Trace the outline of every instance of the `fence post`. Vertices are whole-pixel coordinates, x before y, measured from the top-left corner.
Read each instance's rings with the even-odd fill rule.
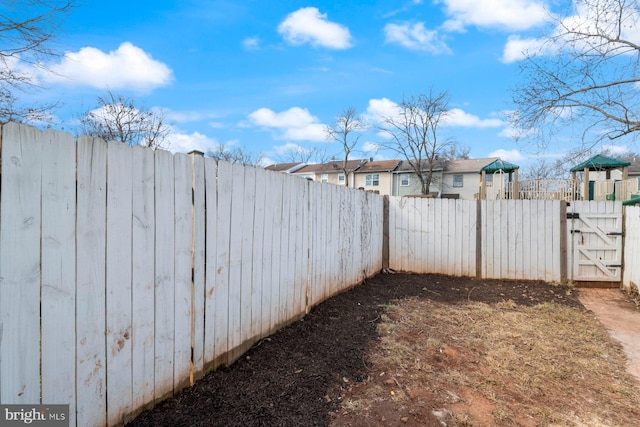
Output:
[[[383,199],[383,234],[382,257],[382,270],[385,271],[389,269],[389,196],[384,194]]]
[[[568,283],[568,268],[567,270],[568,261],[567,257],[569,256],[567,246],[567,207],[568,203],[563,200],[560,203],[560,283]]]
[[[476,278],[481,280],[482,276],[482,212],[482,200],[476,200]]]

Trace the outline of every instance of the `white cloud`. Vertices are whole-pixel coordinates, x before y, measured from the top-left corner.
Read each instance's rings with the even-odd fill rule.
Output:
[[[435,54],[448,54],[452,52],[447,45],[441,38],[436,30],[430,30],[426,28],[422,22],[411,25],[410,23],[396,24],[387,24],[384,29],[385,35],[385,40],[387,43],[398,44],[409,49],[414,50],[427,52]]]
[[[523,59],[529,55],[534,55],[541,54],[545,42],[543,39],[529,38],[522,38],[516,34],[509,37],[504,49],[501,61],[505,63],[512,63]]]
[[[615,145],[603,145],[602,150],[612,155],[623,155],[629,152],[629,147],[625,146]]]
[[[260,42],[259,38],[255,37],[251,37],[244,39],[242,43],[244,49],[247,50],[258,50],[260,46]]]
[[[500,127],[505,124],[502,120],[493,118],[487,119],[481,119],[477,116],[467,113],[459,108],[454,108],[449,111],[443,123],[449,126],[468,127],[481,128]]]
[[[190,134],[183,133],[177,130],[174,130],[168,135],[167,139],[169,142],[169,150],[174,153],[178,152],[187,153],[193,150],[197,150],[205,153],[214,149],[220,144],[218,140],[207,136],[198,132],[194,132]]]
[[[503,149],[499,149],[489,153],[489,157],[498,157],[506,161],[512,162],[516,162],[525,160],[525,156],[523,156],[517,149],[507,150]]]
[[[399,116],[400,112],[400,108],[398,104],[386,98],[379,99],[370,99],[364,117],[368,121],[375,123],[381,123],[385,118],[390,117],[394,118]]]
[[[371,142],[365,142],[362,147],[365,152],[374,152],[378,151],[380,147],[379,144]]]
[[[146,91],[169,84],[173,78],[172,70],[166,65],[152,58],[148,53],[128,42],[124,42],[116,50],[106,53],[96,48],[90,47],[85,47],[76,52],[66,52],[60,63],[47,65],[52,72],[43,72],[40,77],[50,83],[57,83],[72,86],[88,86],[103,89],[129,89],[141,91]]]
[[[460,30],[466,26],[472,25],[479,27],[498,27],[511,30],[526,30],[546,23],[549,15],[544,2],[539,0],[438,0],[438,2],[445,5],[445,13],[452,18],[444,24],[444,28],[456,29]]]
[[[286,41],[294,45],[301,45],[309,42],[311,45],[333,49],[346,49],[352,46],[351,39],[351,35],[347,27],[327,20],[327,14],[321,14],[316,7],[306,7],[298,10],[288,15],[285,19],[278,27],[278,32],[283,35]]]
[[[250,121],[255,125],[276,130],[279,133],[277,137],[281,139],[300,141],[326,141],[325,125],[319,122],[318,118],[310,114],[308,110],[297,107],[293,107],[288,110],[279,113],[267,108],[261,108],[253,112],[248,116]]]
[[[169,121],[177,123],[182,123],[199,122],[199,121],[215,119],[219,118],[219,114],[211,112],[193,111],[176,111],[168,109],[163,109],[164,114]]]

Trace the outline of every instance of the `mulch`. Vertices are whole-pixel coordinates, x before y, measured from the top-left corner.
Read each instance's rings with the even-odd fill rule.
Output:
[[[368,349],[378,341],[377,325],[386,307],[395,300],[410,297],[421,297],[452,304],[466,303],[470,301],[493,303],[511,300],[520,305],[534,305],[549,301],[576,307],[582,307],[574,293],[567,293],[566,289],[541,282],[480,280],[435,275],[379,274],[350,290],[327,300],[313,309],[307,316],[257,343],[235,363],[207,375],[190,388],[144,412],[131,422],[130,426],[328,426],[331,420],[331,413],[336,410],[340,402],[341,390],[366,378],[368,367]]]

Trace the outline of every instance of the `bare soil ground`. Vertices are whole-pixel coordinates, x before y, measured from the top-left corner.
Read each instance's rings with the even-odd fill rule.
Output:
[[[538,282],[483,281],[434,275],[381,274],[348,292],[333,297],[312,310],[308,316],[261,341],[232,366],[213,372],[185,391],[137,417],[130,425],[137,426],[384,426],[635,426],[640,418],[640,387],[625,371],[625,359],[620,345],[610,339],[601,324],[579,303],[574,290]]]

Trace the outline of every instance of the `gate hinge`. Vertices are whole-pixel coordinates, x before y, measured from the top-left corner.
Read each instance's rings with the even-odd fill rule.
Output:
[[[606,267],[621,268],[623,268],[623,264],[613,264],[609,265],[606,265]]]
[[[624,236],[624,232],[610,232],[606,234],[609,236]]]
[[[571,230],[570,231],[571,234],[576,233],[581,233],[581,230],[578,229],[574,230],[573,229]]]
[[[579,213],[567,213],[566,215],[567,219],[579,219]]]

